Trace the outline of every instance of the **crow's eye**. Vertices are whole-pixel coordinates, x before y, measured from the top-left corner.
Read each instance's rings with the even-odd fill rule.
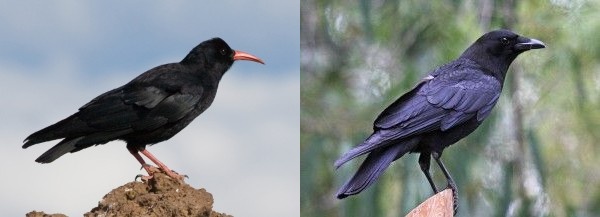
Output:
[[[221,55],[226,55],[226,53],[227,53],[225,49],[221,49],[220,52]]]
[[[509,43],[509,39],[505,37],[504,37],[500,39],[501,43],[505,45],[508,45]]]

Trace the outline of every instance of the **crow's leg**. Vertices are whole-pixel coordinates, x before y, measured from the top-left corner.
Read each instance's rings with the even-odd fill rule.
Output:
[[[454,181],[447,170],[444,165],[441,161],[440,158],[441,158],[441,154],[437,152],[433,151],[432,156],[435,160],[442,171],[448,183],[448,188],[450,188],[453,192],[454,211],[454,215],[456,215],[458,207],[458,194],[456,185]]]
[[[435,160],[441,169],[448,183],[448,187],[452,189],[454,191],[456,191],[456,186],[454,181],[447,170],[442,162],[441,163],[440,157],[441,157],[439,153],[435,152],[433,152],[432,155]]]
[[[438,190],[433,181],[431,175],[429,171],[430,167],[430,153],[424,152],[420,154],[418,162],[422,171],[425,175],[434,192],[434,194],[438,194]]]

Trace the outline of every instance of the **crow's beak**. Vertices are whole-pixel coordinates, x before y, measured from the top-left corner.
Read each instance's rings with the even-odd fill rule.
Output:
[[[259,58],[250,54],[240,51],[235,50],[234,53],[233,60],[245,60],[257,62],[263,64],[265,63]]]
[[[517,50],[524,51],[532,49],[539,49],[544,48],[546,47],[544,43],[542,41],[535,39],[531,39],[523,37],[519,37],[518,41],[520,42],[514,45]]]

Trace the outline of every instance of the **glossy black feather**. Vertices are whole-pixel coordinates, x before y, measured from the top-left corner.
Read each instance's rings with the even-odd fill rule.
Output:
[[[375,119],[373,128],[374,132],[362,143],[341,156],[335,163],[335,168],[357,157],[368,153],[368,156],[354,176],[340,188],[337,194],[337,198],[343,198],[358,193],[376,181],[383,171],[393,161],[410,152],[416,152],[429,155],[434,152],[441,154],[444,149],[474,131],[489,114],[499,99],[507,69],[516,56],[529,49],[544,48],[543,44],[536,40],[531,40],[506,30],[497,30],[485,34],[475,42],[457,59],[436,69],[412,89],[390,105]]]
[[[59,139],[64,139],[39,157],[36,162],[49,163],[66,153],[78,151],[94,145],[104,144],[113,140],[122,140],[133,146],[144,147],[149,144],[154,144],[169,139],[185,127],[195,118],[209,107],[214,100],[220,79],[233,63],[234,52],[222,39],[216,38],[201,43],[191,51],[181,62],[162,65],[145,72],[126,84],[103,94],[95,98],[83,106],[74,114],[61,121],[28,136],[22,148],[43,142]]]

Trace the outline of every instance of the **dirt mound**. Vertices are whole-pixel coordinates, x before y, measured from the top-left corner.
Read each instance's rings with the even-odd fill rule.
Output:
[[[229,217],[230,215],[219,213],[212,210],[213,200],[212,195],[204,189],[195,189],[184,183],[181,184],[161,173],[154,173],[155,177],[146,183],[140,182],[131,182],[117,188],[106,194],[96,207],[84,214],[85,217],[136,216],[170,216],[219,217]],[[34,212],[27,213],[27,217],[48,217],[42,212]]]
[[[33,211],[32,211],[28,213],[27,212],[26,217],[67,217],[66,215],[62,214],[47,214],[43,212]]]

